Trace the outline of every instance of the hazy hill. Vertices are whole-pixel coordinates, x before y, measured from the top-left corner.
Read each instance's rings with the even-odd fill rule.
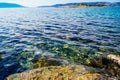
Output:
[[[10,3],[0,3],[0,8],[14,8],[18,7],[16,8],[21,7],[25,7],[23,6],[18,4]]]
[[[62,7],[65,8],[63,7],[68,8],[72,8],[85,7],[99,7],[112,6],[120,6],[120,2],[112,2],[114,3],[108,2],[84,2],[80,3],[73,3],[61,4],[57,4],[50,6],[41,6],[44,7]],[[40,5],[39,7],[41,7]]]

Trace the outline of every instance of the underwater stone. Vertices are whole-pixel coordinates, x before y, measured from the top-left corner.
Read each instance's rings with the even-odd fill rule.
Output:
[[[34,69],[48,66],[57,66],[65,64],[65,62],[61,59],[49,58],[45,57],[47,58],[43,57],[45,58],[41,58],[36,61],[33,67]]]
[[[70,45],[67,44],[63,45],[63,48],[68,48],[69,46]]]
[[[0,60],[2,60],[2,56],[0,54]]]
[[[0,52],[0,60],[2,60],[2,52]]]

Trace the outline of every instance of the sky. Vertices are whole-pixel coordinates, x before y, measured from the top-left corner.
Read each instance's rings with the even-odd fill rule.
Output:
[[[120,2],[120,0],[0,0],[0,2],[5,2],[12,3],[16,3],[21,5],[30,7],[43,6],[48,5],[59,4],[66,3],[79,2]]]

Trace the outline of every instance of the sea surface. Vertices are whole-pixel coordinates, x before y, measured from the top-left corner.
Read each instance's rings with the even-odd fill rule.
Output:
[[[39,56],[51,56],[55,55],[58,58],[63,58],[69,62],[71,63],[78,64],[84,64],[85,60],[89,57],[91,57],[98,54],[119,54],[120,56],[120,7],[105,7],[101,8],[97,7],[95,8],[43,8],[8,8],[10,9],[4,8],[6,9],[2,8],[0,10],[0,80],[4,79],[7,76],[14,73],[20,72],[31,69],[33,63],[32,60]]]

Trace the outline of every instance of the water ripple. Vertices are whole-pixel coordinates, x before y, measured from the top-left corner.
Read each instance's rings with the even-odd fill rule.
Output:
[[[109,53],[107,52],[116,53],[120,53],[120,8],[118,7],[114,8],[111,7],[107,8],[94,8],[66,9],[58,9],[54,8],[46,9],[31,8],[21,9],[0,9],[1,13],[0,14],[0,49],[2,53],[2,58],[3,58],[0,62],[0,73],[2,70],[2,72],[6,71],[7,67],[9,69],[3,77],[4,77],[12,73],[17,72],[23,71],[25,68],[24,69],[25,62],[20,60],[26,55],[29,55],[31,57],[30,53],[34,55],[38,53],[42,54],[46,51],[51,52],[58,53],[53,51],[55,47],[59,47],[64,45],[65,44],[72,45],[74,49],[75,48],[85,49],[83,48],[91,49],[98,52]],[[26,57],[25,59],[29,65],[29,59],[28,61]],[[15,68],[12,72],[11,70],[14,69],[9,66],[11,66]],[[58,51],[59,54],[63,51]],[[18,63],[19,60],[22,63]],[[89,52],[84,52],[85,54]],[[57,55],[61,56],[60,54]],[[78,50],[81,51],[83,50]],[[14,66],[17,65],[19,66]]]

